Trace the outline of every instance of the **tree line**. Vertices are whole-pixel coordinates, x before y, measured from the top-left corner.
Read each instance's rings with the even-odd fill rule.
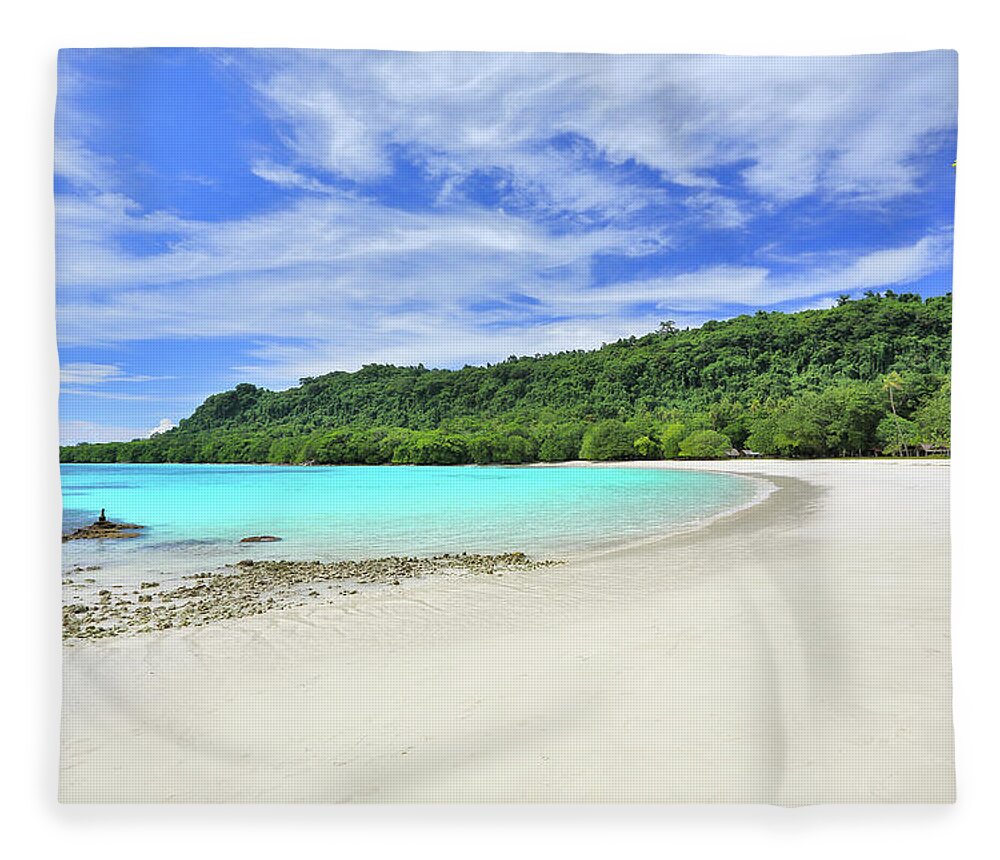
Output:
[[[512,358],[498,364],[450,370],[371,365],[353,373],[338,372],[301,380],[300,386],[277,392],[246,384],[210,397],[175,429],[146,440],[61,447],[62,462],[404,464],[522,463],[590,459],[724,458],[733,449],[785,457],[829,457],[910,454],[924,445],[946,449],[950,443],[951,295],[929,298],[889,291],[853,301],[844,296],[835,308],[791,313],[761,312],[682,331],[668,321],[650,335],[623,339],[596,350]]]

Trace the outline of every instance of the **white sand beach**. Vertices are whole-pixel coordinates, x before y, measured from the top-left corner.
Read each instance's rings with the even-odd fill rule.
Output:
[[[696,531],[558,567],[494,577],[433,577],[375,594],[348,595],[335,605],[300,607],[201,627],[77,643],[64,648],[62,801],[617,802],[950,802],[954,797],[948,622],[949,586],[949,464],[945,461],[763,461],[634,465],[638,468],[716,469],[765,476],[781,488],[757,505]]]

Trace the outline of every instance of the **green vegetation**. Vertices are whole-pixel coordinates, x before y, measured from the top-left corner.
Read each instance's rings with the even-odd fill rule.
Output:
[[[680,458],[699,459],[721,459],[727,456],[727,452],[732,446],[730,439],[722,434],[714,430],[700,430],[692,433],[681,442],[679,453]]]
[[[593,424],[585,431],[579,454],[580,458],[588,460],[617,460],[634,458],[638,452],[634,443],[638,440],[622,420],[606,419]],[[653,453],[655,447],[647,447],[648,453]],[[638,438],[649,439],[647,434]]]
[[[624,339],[596,350],[509,359],[499,364],[451,370],[369,365],[354,373],[338,372],[301,380],[300,386],[278,393],[246,384],[208,398],[192,415],[166,434],[125,443],[85,444],[61,448],[63,462],[193,462],[367,464],[394,463],[438,464],[551,462],[574,459],[722,458],[732,447],[792,458],[912,453],[922,444],[943,448],[950,444],[951,295],[926,299],[888,291],[827,309],[794,313],[762,312],[683,331],[665,322],[655,334]]]

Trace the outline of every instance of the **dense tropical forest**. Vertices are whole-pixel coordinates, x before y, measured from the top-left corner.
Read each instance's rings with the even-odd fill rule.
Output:
[[[793,313],[761,312],[682,331],[666,320],[655,333],[620,340],[596,350],[510,358],[498,364],[450,370],[375,365],[301,380],[300,386],[277,392],[246,384],[210,397],[176,428],[151,438],[120,443],[82,444],[60,448],[63,462],[401,464],[521,463],[543,461],[727,457],[740,449],[780,457],[903,455],[948,448],[950,440],[951,295],[923,299],[914,293],[870,292],[857,301],[843,295],[834,308]]]

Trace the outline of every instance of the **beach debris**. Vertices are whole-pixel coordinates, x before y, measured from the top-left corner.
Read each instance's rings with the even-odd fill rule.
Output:
[[[62,542],[86,539],[124,539],[138,537],[144,526],[130,523],[117,523],[107,519],[104,508],[102,508],[98,519],[90,525],[78,529],[71,533],[62,535]],[[99,566],[91,566],[80,570],[99,569]]]
[[[248,543],[277,542],[283,539],[279,537],[270,535],[263,535],[259,536],[251,536],[245,537],[240,540],[240,543]]]
[[[184,576],[180,585],[164,585],[144,581],[132,599],[111,602],[106,588],[95,594],[96,603],[67,603],[63,609],[63,636],[65,640],[100,638],[180,627],[199,626],[214,622],[260,614],[271,610],[318,603],[335,603],[338,597],[322,596],[318,589],[322,584],[343,583],[337,595],[357,595],[364,586],[399,586],[407,579],[417,579],[434,574],[475,575],[500,575],[504,572],[538,570],[563,563],[556,560],[533,560],[520,551],[493,555],[446,553],[430,557],[391,557],[323,563],[319,561],[242,561],[212,572],[202,572]],[[76,602],[88,596],[75,594]]]

